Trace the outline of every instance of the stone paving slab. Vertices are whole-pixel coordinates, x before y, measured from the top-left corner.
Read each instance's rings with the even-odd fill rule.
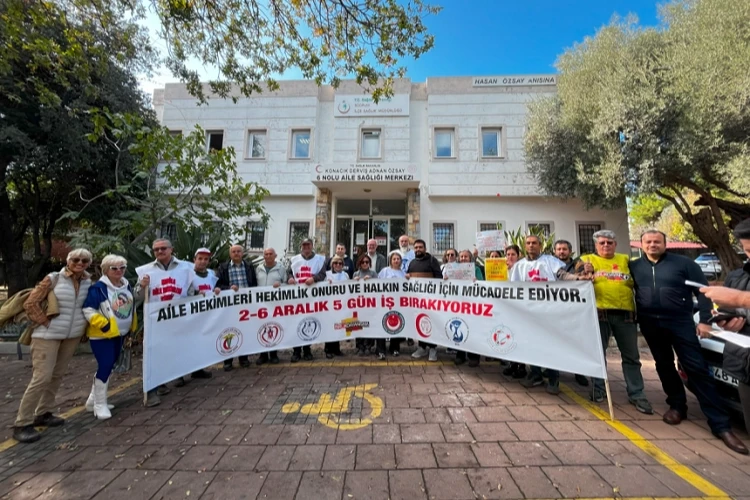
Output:
[[[383,362],[353,356],[295,364],[265,365],[226,373],[215,367],[211,380],[192,380],[163,398],[160,407],[145,409],[141,403],[137,362],[131,374],[115,376],[109,387],[134,384],[111,398],[116,407],[111,419],[100,423],[82,409],[96,362],[88,354],[74,357],[57,398],[61,413],[74,412],[64,427],[44,431],[41,441],[26,446],[9,441],[17,407],[30,375],[30,362],[4,358],[0,363],[0,418],[3,422],[0,449],[0,498],[123,499],[201,498],[206,499],[347,499],[604,498],[705,498],[709,496],[743,498],[750,493],[750,458],[729,452],[709,431],[692,395],[688,421],[674,428],[660,421],[666,406],[650,355],[642,353],[647,391],[657,415],[641,415],[628,403],[617,354],[608,357],[616,418],[684,467],[680,476],[597,416],[578,398],[587,394],[568,374],[562,380],[571,391],[552,396],[538,388],[529,391],[501,374],[499,363],[482,360],[480,367],[456,366],[444,352],[439,363],[415,362],[405,356]],[[737,434],[748,441],[747,433],[738,426]],[[702,487],[694,479],[708,481]]]

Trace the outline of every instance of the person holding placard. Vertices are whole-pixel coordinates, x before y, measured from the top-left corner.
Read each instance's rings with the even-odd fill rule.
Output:
[[[520,247],[514,244],[506,247],[504,251],[508,273],[510,273],[515,263],[520,259],[521,251]],[[515,379],[523,379],[528,375],[524,364],[515,362],[511,362],[509,366],[502,371],[503,375],[509,376]],[[498,251],[496,255],[500,255]]]

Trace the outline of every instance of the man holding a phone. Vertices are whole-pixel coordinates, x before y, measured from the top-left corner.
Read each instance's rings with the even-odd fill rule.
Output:
[[[657,371],[670,408],[663,416],[663,421],[671,425],[677,425],[687,417],[687,399],[685,390],[674,363],[674,353],[693,384],[693,391],[713,433],[731,450],[741,454],[748,454],[748,449],[732,431],[729,415],[718,396],[706,361],[702,354],[693,319],[693,296],[697,297],[700,317],[698,328],[699,335],[706,335],[711,331],[710,320],[712,304],[696,287],[688,285],[686,280],[706,285],[706,279],[698,265],[686,257],[666,252],[666,234],[656,230],[648,230],[641,237],[641,245],[645,255],[629,264],[634,281],[636,306],[639,325],[653,355]]]

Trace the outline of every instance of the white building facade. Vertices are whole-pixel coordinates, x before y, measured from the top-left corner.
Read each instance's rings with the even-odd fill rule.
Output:
[[[394,249],[401,234],[426,240],[429,251],[440,258],[446,248],[472,248],[478,231],[502,228],[508,231],[538,225],[557,238],[569,240],[578,254],[594,251],[591,235],[598,229],[613,229],[621,241],[628,241],[627,211],[585,210],[579,201],[544,197],[524,164],[523,141],[528,102],[556,90],[556,75],[519,76],[429,78],[425,83],[397,80],[392,98],[375,103],[355,82],[345,81],[336,89],[306,81],[281,81],[279,90],[233,101],[214,98],[200,107],[182,84],[171,84],[154,92],[154,105],[162,124],[173,131],[189,132],[197,123],[207,132],[209,148],[234,147],[239,172],[246,180],[257,182],[271,192],[263,203],[271,219],[266,228],[257,220],[245,221],[247,229],[246,246],[251,253],[260,253],[264,247],[273,246],[278,252],[297,253],[302,237],[313,237],[318,251],[331,254],[337,242],[344,243],[351,255],[353,246],[363,250],[368,239],[375,238],[382,254]]]

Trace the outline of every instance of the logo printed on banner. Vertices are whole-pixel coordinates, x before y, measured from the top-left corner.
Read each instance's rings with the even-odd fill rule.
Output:
[[[433,327],[430,317],[427,314],[421,313],[416,317],[416,330],[419,336],[424,338],[428,338],[431,336]]]
[[[273,347],[280,343],[283,338],[283,328],[279,323],[273,322],[269,322],[262,325],[258,331],[257,337],[260,344],[266,347]]]
[[[457,344],[461,344],[465,343],[469,335],[469,328],[465,321],[461,318],[455,317],[447,322],[445,326],[445,332],[448,339]]]
[[[242,332],[238,329],[233,327],[230,327],[223,330],[218,337],[216,343],[217,352],[223,356],[228,356],[234,353],[241,347],[243,340]]]
[[[405,325],[405,318],[400,312],[396,311],[388,311],[383,317],[382,322],[382,326],[385,331],[390,334],[394,335],[400,333],[404,329]]]
[[[505,325],[497,325],[491,332],[488,341],[489,346],[495,351],[501,354],[506,354],[512,351],[516,348],[517,344],[515,340],[514,335],[510,328]]]
[[[334,324],[334,329],[337,330],[346,329],[346,336],[351,336],[352,332],[357,331],[363,330],[365,328],[369,328],[369,321],[360,321],[358,318],[358,314],[355,310],[352,314],[352,317],[346,318],[340,322]]]
[[[301,320],[297,328],[297,334],[300,339],[304,341],[312,341],[318,338],[322,331],[321,323],[315,317],[307,317]]]

